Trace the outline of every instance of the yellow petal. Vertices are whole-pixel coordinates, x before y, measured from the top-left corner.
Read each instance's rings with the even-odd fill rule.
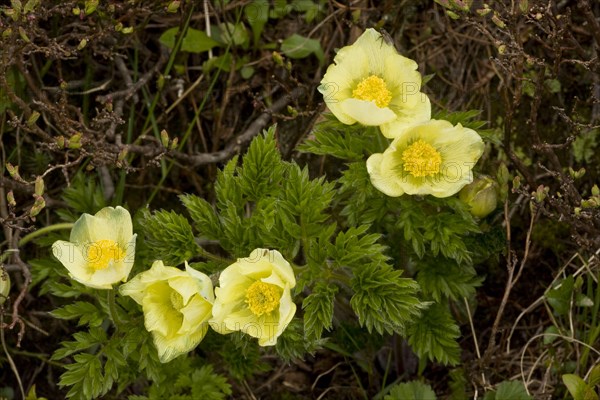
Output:
[[[370,126],[377,126],[394,121],[397,117],[395,113],[389,108],[380,108],[372,101],[360,100],[352,98],[349,98],[342,101],[341,108],[344,112],[344,113],[363,125]]]
[[[431,106],[429,98],[423,92],[406,97],[413,103],[410,107],[402,101],[403,97],[401,96],[393,99],[389,107],[397,114],[397,119],[381,125],[380,128],[383,135],[388,138],[397,138],[409,129],[420,123],[430,120],[431,116]]]
[[[181,334],[186,334],[199,328],[201,324],[207,324],[212,315],[212,304],[205,299],[198,295],[195,295],[185,307],[180,310],[180,311],[183,316],[183,321],[178,333]]]
[[[87,263],[79,247],[73,243],[62,241],[56,241],[52,247],[53,254],[67,269],[71,275],[79,280],[86,281],[91,277],[92,273],[87,267]]]
[[[396,175],[392,174],[390,169],[382,169],[382,164],[384,160],[384,154],[380,153],[375,153],[368,158],[367,163],[367,170],[369,174],[371,182],[375,188],[387,195],[393,197],[401,196],[404,192],[401,182]]]

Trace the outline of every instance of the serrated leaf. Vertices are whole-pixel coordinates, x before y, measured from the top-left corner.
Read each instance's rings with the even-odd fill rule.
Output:
[[[170,212],[163,210],[151,214],[147,211],[144,212],[143,217],[140,221],[147,244],[155,258],[163,260],[166,265],[177,265],[195,256],[198,252],[198,245],[196,244],[192,229],[187,219],[173,211]]]
[[[436,396],[430,385],[417,381],[413,381],[394,385],[391,389],[388,395],[384,396],[384,400],[436,400]]]
[[[389,265],[366,265],[361,269],[356,271],[351,283],[354,294],[349,302],[359,319],[359,323],[370,332],[374,330],[380,334],[397,332],[403,334],[406,326],[417,318],[425,304],[421,303],[415,295],[419,288],[416,282],[411,279],[401,277],[402,271],[393,270]]]
[[[304,328],[306,337],[311,338],[320,339],[324,329],[329,331],[332,327],[332,322],[334,307],[334,300],[335,296],[338,291],[338,286],[330,285],[324,282],[318,282],[313,289],[311,294],[306,297],[303,302],[302,307],[304,311]]]
[[[457,340],[460,336],[460,331],[445,305],[434,303],[427,309],[423,311],[420,317],[413,322],[408,329],[408,341],[411,347],[420,358],[426,358],[433,361],[434,360],[443,364],[456,365],[460,359],[460,349]]]
[[[95,306],[95,305],[88,302],[79,301],[50,312],[51,315],[57,318],[68,320],[76,318],[79,318],[78,325],[88,324],[91,326],[97,327],[101,325],[104,319],[104,313]]]
[[[527,392],[522,382],[520,381],[504,381],[499,384],[497,388],[495,396],[495,400],[531,400],[532,398]]]
[[[459,265],[453,260],[438,257],[427,259],[417,263],[418,272],[416,278],[424,293],[429,295],[435,300],[439,302],[446,299],[459,300],[463,298],[468,298],[474,294],[477,287],[481,285],[483,279],[478,277],[474,268],[469,265]]]
[[[222,236],[222,226],[218,216],[213,208],[206,200],[191,194],[184,195],[180,195],[179,198],[187,209],[192,219],[195,223],[196,228],[205,238],[217,240]]]
[[[193,53],[201,53],[209,50],[219,45],[220,43],[210,37],[203,31],[191,28],[188,28],[181,44],[180,50]],[[162,44],[170,49],[175,47],[175,41],[179,31],[178,26],[167,30],[160,36],[159,40]]]

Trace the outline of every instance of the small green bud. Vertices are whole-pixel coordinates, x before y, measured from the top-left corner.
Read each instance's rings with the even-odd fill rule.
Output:
[[[535,192],[531,193],[537,203],[541,203],[547,197],[549,190],[549,188],[544,186],[545,185],[539,185]]]
[[[20,25],[18,29],[19,33],[19,34],[22,40],[27,43],[30,43],[31,41],[26,32]]]
[[[169,136],[166,130],[163,129],[160,133],[161,141],[161,142],[164,147],[168,147],[169,141]]]
[[[21,178],[19,174],[19,166],[14,166],[10,163],[6,163],[6,169],[7,169],[9,174],[13,179],[17,180],[21,180]]]
[[[164,86],[165,82],[165,78],[163,74],[159,74],[158,76],[156,85],[158,90],[162,90],[162,89]]]
[[[81,50],[86,47],[87,43],[87,39],[83,38],[80,42],[78,46],[77,45],[77,50]]]
[[[32,207],[29,212],[30,217],[34,217],[38,215],[45,207],[45,201],[43,197],[42,196],[34,195],[35,199],[34,203]]]
[[[126,157],[128,153],[128,152],[127,148],[123,148],[119,153],[117,159],[119,161],[123,161]]]
[[[78,7],[74,7],[72,10],[73,15],[78,16],[80,15],[81,11],[82,10]]]
[[[600,191],[599,187],[596,184],[592,187],[591,192],[594,197],[600,196]]]
[[[58,136],[55,140],[56,143],[59,148],[64,148],[65,146],[65,140],[64,136]]]
[[[7,197],[7,201],[9,205],[9,206],[14,207],[16,206],[16,202],[13,191],[12,190],[8,192],[6,196]]]
[[[576,216],[580,216],[582,209],[581,207],[575,207],[574,210],[574,212]]]
[[[134,28],[132,27],[125,27],[127,28],[123,28],[122,31],[123,34],[131,34],[134,30]]]
[[[513,180],[513,192],[519,189],[521,185],[521,180],[520,176],[515,176],[515,178]]]
[[[178,139],[176,136],[172,141],[171,143],[170,150],[175,150],[177,148],[178,144]]]
[[[8,274],[4,269],[0,269],[0,305],[3,305],[7,299],[10,291],[11,282]]]
[[[273,62],[274,60],[275,64],[279,66],[283,66],[284,65],[284,61],[283,57],[279,52],[275,51],[273,51],[272,54]]]
[[[179,10],[181,3],[181,1],[175,0],[169,3],[167,7],[167,12],[170,13],[175,13]]]
[[[12,29],[13,28],[7,28],[2,32],[2,36],[3,38],[7,38],[11,36],[13,32]]]
[[[95,12],[96,9],[99,3],[99,0],[86,0],[85,3],[85,13],[86,15],[90,15]]]
[[[44,187],[45,187],[43,179],[41,176],[38,176],[35,181],[34,190],[35,195],[40,196],[42,196],[44,192]]]
[[[298,112],[295,108],[289,105],[288,104],[287,109],[288,113],[293,117],[297,117],[299,113]]]
[[[451,19],[456,20],[460,18],[460,16],[454,12],[449,10],[446,10],[447,15],[451,18]]]
[[[498,17],[498,14],[494,14],[494,15],[492,18],[492,22],[497,26],[502,29],[506,28],[506,26],[504,22]]]
[[[577,171],[574,171],[573,168],[569,167],[569,173],[571,177],[571,178],[576,179],[582,178],[586,171],[585,168],[581,168]]]
[[[490,8],[482,8],[484,9],[480,9],[476,10],[477,14],[480,16],[484,16],[488,14],[492,11]]]
[[[69,138],[68,143],[68,147],[71,149],[77,149],[81,147],[81,137],[82,137],[81,133],[77,133],[75,134]]]
[[[114,30],[117,32],[119,32],[123,30],[123,24],[120,22],[119,22],[114,26]]]
[[[498,189],[498,183],[490,177],[486,176],[482,176],[462,189],[459,194],[459,199],[466,204],[470,206],[470,210],[471,214],[482,219],[497,208]]]
[[[37,121],[40,116],[40,113],[36,111],[33,111],[26,123],[29,127],[33,126]]]

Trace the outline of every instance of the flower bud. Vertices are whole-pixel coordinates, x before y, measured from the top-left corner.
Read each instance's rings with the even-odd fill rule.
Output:
[[[3,303],[7,300],[10,289],[11,282],[8,273],[5,271],[0,269],[0,305],[5,304]]]
[[[471,207],[471,214],[477,217],[482,218],[494,211],[497,205],[498,189],[498,184],[491,177],[483,176],[463,188],[459,194],[460,200]]]

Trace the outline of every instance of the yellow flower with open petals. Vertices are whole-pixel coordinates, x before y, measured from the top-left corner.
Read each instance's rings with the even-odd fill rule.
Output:
[[[291,266],[277,250],[255,249],[248,258],[241,258],[226,268],[221,274],[219,279],[220,287],[215,288],[215,302],[213,308],[213,317],[210,324],[213,329],[223,335],[235,331],[241,331],[258,339],[259,346],[268,346],[275,345],[278,338],[293,318],[297,307],[292,301],[290,289],[294,287],[296,283],[294,273]]]
[[[161,260],[153,262],[152,268],[137,275],[129,282],[120,287],[120,294],[133,298],[138,304],[142,305],[146,330],[152,333],[154,344],[158,351],[160,361],[166,363],[177,357],[194,349],[206,335],[214,298],[212,282],[208,276],[186,265],[186,271],[164,266]]]
[[[134,262],[136,236],[133,232],[131,217],[127,210],[119,206],[115,207],[105,207],[94,215],[84,214],[75,222],[70,235],[70,241],[58,241],[53,244],[52,248],[54,256],[67,268],[71,277],[77,281],[87,286],[100,289],[111,289],[112,285],[120,281],[126,281]]]
[[[367,168],[372,184],[379,190],[389,196],[396,197],[406,193],[412,195],[424,195],[428,194],[441,198],[453,195],[473,180],[472,168],[483,153],[484,145],[482,140],[478,133],[459,124],[453,126],[450,122],[442,120],[432,120],[412,127],[404,132],[400,137],[396,138],[384,152],[371,155],[367,161]]]
[[[421,90],[421,76],[417,69],[417,62],[398,54],[393,44],[387,43],[380,33],[371,28],[365,31],[354,44],[340,49],[334,59],[334,64],[330,65],[318,88],[323,95],[328,108],[342,123],[350,125],[357,122],[369,126],[379,126],[384,136],[394,138],[401,134],[404,129],[416,123],[427,121],[431,116],[431,106],[428,98]]]

